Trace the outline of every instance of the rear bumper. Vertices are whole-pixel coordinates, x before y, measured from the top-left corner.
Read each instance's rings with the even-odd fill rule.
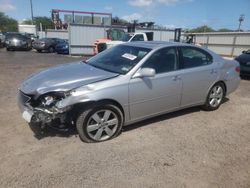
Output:
[[[55,49],[56,52],[60,54],[69,54],[69,49],[66,49],[62,48],[60,49]]]
[[[22,45],[16,44],[6,44],[6,46],[5,44],[6,48],[13,49],[27,49],[28,47],[28,45],[26,44]]]
[[[38,50],[47,50],[47,46],[41,46],[33,45],[33,49]]]

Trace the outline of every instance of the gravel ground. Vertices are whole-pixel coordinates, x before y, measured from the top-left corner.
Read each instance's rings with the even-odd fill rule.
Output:
[[[94,144],[88,144],[81,142],[75,131],[65,134],[52,134],[40,139],[35,138],[27,123],[22,119],[16,104],[16,93],[20,82],[32,72],[51,66],[62,63],[75,61],[79,59],[55,54],[39,54],[35,52],[7,52],[1,48],[0,53],[0,143],[0,188],[10,187],[39,188],[57,187],[64,188],[72,187],[76,188],[81,187],[162,187],[208,187],[250,187],[250,81],[246,79],[242,81],[237,91],[229,96],[227,101],[215,112],[206,112],[196,108],[192,108],[154,118],[125,128],[122,134],[116,138],[106,142]]]

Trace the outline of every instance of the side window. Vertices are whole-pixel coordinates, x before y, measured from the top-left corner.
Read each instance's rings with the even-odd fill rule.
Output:
[[[173,71],[177,69],[177,59],[176,52],[175,48],[165,48],[157,51],[142,65],[143,68],[151,68],[155,69],[156,73],[156,74],[168,72]]]
[[[53,42],[55,43],[59,43],[59,40],[61,39],[53,38]]]
[[[132,39],[131,41],[144,41],[144,38],[142,34],[136,34]]]
[[[189,68],[201,66],[210,64],[211,62],[212,64],[212,56],[210,55],[206,52],[202,50],[194,48],[195,47],[183,47],[181,48],[182,60],[182,68]]]
[[[65,40],[62,39],[57,39],[57,43],[61,43]]]
[[[52,38],[50,40],[51,43],[56,43],[56,39]]]

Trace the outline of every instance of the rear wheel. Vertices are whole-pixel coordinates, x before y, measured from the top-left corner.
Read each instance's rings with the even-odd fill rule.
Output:
[[[223,84],[221,83],[216,83],[210,90],[207,97],[205,105],[202,107],[206,110],[210,111],[218,109],[223,101],[225,94],[225,88]]]
[[[41,53],[43,51],[41,50],[37,50],[38,53]]]
[[[121,130],[123,123],[123,116],[121,110],[116,106],[112,104],[97,104],[99,105],[92,106],[82,112],[78,117],[76,121],[76,124],[77,130],[82,141],[87,142],[99,142],[108,140],[113,138],[119,134]]]

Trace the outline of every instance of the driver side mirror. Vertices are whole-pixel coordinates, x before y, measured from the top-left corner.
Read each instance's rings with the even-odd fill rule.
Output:
[[[247,52],[245,50],[241,52],[244,54]]]
[[[150,77],[154,77],[155,75],[155,69],[151,68],[143,68],[139,70],[134,74],[133,78],[137,78]]]

